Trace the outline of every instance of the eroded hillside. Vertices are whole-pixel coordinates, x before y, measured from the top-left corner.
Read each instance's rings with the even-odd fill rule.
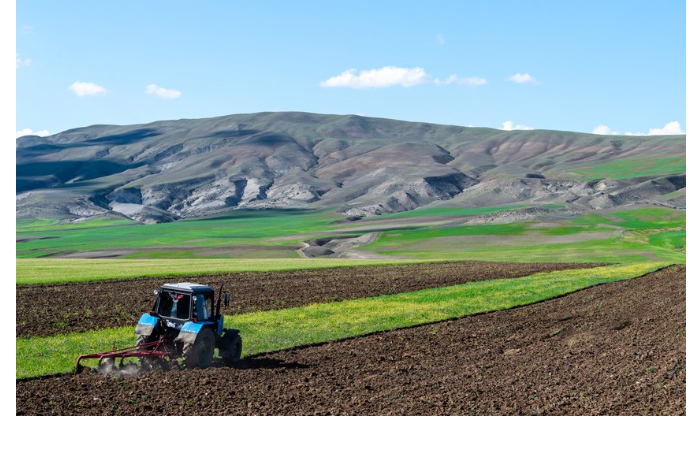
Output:
[[[93,126],[71,130],[47,137],[28,136],[17,139],[17,182],[16,209],[18,218],[57,218],[70,220],[114,212],[148,224],[247,208],[334,208],[352,217],[400,212],[443,200],[467,207],[521,204],[552,204],[577,209],[603,209],[628,204],[649,204],[685,207],[685,136],[605,136],[553,131],[509,131],[418,123],[373,118],[299,113],[263,113],[194,120],[162,121],[134,126]]]

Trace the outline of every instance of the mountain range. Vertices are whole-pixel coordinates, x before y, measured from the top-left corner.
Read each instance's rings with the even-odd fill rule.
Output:
[[[148,224],[211,215],[238,209],[304,208],[337,210],[351,219],[416,209],[428,205],[479,207],[510,205],[547,205],[579,210],[605,209],[640,204],[685,208],[685,136],[611,136],[547,130],[512,131],[411,122],[351,115],[328,115],[293,112],[272,112],[201,119],[184,119],[125,126],[99,125],[73,129],[45,137],[27,136],[16,139],[16,218],[51,218],[70,222],[101,215],[119,215]]]

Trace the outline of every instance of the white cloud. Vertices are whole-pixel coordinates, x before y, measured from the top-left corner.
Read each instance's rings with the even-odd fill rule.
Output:
[[[20,131],[16,131],[16,138],[23,136],[31,135],[42,136],[46,136],[50,135],[50,134],[48,130],[34,131],[33,130],[29,128],[25,128]]]
[[[516,74],[511,76],[506,79],[509,81],[511,81],[519,84],[524,83],[537,83],[537,80],[535,79],[528,73],[522,74],[518,73]]]
[[[460,78],[456,75],[451,75],[446,80],[441,80],[431,77],[424,69],[419,67],[409,68],[387,66],[379,69],[363,70],[358,72],[356,69],[347,70],[338,75],[321,82],[320,85],[324,87],[345,87],[357,89],[372,88],[383,88],[393,86],[399,86],[408,87],[425,84],[445,85],[452,84],[475,86],[486,84],[486,80],[478,77],[470,77]]]
[[[90,96],[97,96],[106,94],[107,90],[103,87],[93,83],[89,82],[84,82],[76,81],[68,88],[73,92],[79,97]]]
[[[534,128],[528,126],[522,125],[514,125],[512,121],[504,121],[502,125],[502,130],[510,131],[515,130],[533,130]]]
[[[679,121],[668,122],[663,128],[650,128],[648,135],[679,135],[686,134],[682,130]]]
[[[146,87],[146,94],[152,94],[163,99],[178,99],[181,95],[181,91],[172,89],[168,89],[160,87],[155,84],[151,84]]]
[[[32,34],[35,27],[27,25],[23,25],[21,29],[21,33],[24,34]]]
[[[486,79],[478,77],[466,77],[460,78],[455,75],[450,75],[446,80],[442,81],[438,80],[434,80],[435,84],[441,85],[454,83],[460,85],[475,86],[479,86],[487,83]]]
[[[19,53],[16,53],[16,69],[18,69],[21,67],[27,67],[31,65],[31,59],[29,58],[23,58],[25,59],[20,58],[20,57]]]
[[[437,40],[440,45],[443,46],[445,45],[445,40],[442,34],[437,34]]]
[[[328,87],[370,88],[380,88],[398,85],[405,87],[413,86],[430,82],[430,77],[422,67],[407,68],[387,66],[379,69],[363,70],[359,72],[355,69],[350,69],[345,71],[338,75],[321,82],[321,86]]]
[[[592,132],[593,134],[602,135],[616,135],[620,133],[613,131],[607,126],[605,125],[599,125],[594,128]]]
[[[663,128],[650,128],[648,132],[649,133],[635,132],[628,131],[623,134],[629,136],[675,135],[683,135],[684,133],[679,122],[675,121],[667,123]],[[620,132],[614,131],[606,125],[599,125],[594,128],[592,132],[593,134],[602,135],[620,135]]]

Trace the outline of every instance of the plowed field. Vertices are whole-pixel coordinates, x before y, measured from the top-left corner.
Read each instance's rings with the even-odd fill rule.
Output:
[[[600,264],[453,262],[387,266],[225,274],[192,276],[187,278],[150,278],[44,285],[21,285],[16,287],[16,333],[17,337],[44,336],[137,324],[140,314],[151,309],[154,299],[152,291],[167,282],[193,282],[211,285],[217,289],[221,284],[232,293],[230,309],[221,310],[226,315],[246,312],[294,307],[319,302],[330,302],[398,293],[485,280],[524,277],[539,272],[600,266]]]
[[[523,307],[320,345],[251,357],[241,362],[238,368],[157,371],[137,376],[106,377],[95,373],[16,381],[16,415],[293,415],[328,414],[379,415],[684,415],[686,410],[685,301],[685,266],[674,266],[639,278],[592,287],[566,296]]]

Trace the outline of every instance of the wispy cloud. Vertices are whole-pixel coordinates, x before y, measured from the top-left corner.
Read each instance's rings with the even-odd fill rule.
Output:
[[[523,125],[514,125],[512,121],[506,121],[502,123],[502,130],[510,131],[515,130],[533,130],[534,128],[529,126]]]
[[[30,128],[26,128],[19,131],[16,131],[16,138],[23,136],[31,135],[42,136],[46,136],[50,135],[49,131],[47,130],[34,131]]]
[[[534,84],[539,82],[528,73],[524,73],[524,74],[517,73],[517,74],[509,76],[506,80],[520,84],[527,83],[529,83]]]
[[[181,91],[172,89],[168,89],[160,87],[155,84],[149,84],[146,88],[146,94],[150,94],[154,95],[163,99],[176,99],[181,97]]]
[[[440,45],[440,46],[444,46],[446,42],[444,37],[440,32],[436,37],[437,40]]]
[[[402,67],[387,66],[377,69],[364,70],[350,69],[319,83],[323,87],[344,87],[357,89],[374,88],[383,88],[393,86],[409,87],[426,84],[444,85],[451,84],[478,86],[486,83],[485,79],[477,77],[471,77],[461,78],[456,75],[451,75],[446,80],[441,80],[432,77],[421,67],[406,68]]]
[[[108,91],[103,87],[91,82],[85,82],[75,81],[69,88],[73,93],[80,97],[91,96],[96,96],[105,95]]]
[[[650,128],[648,133],[626,131],[623,135],[634,136],[643,136],[666,135],[681,135],[685,134],[681,127],[680,123],[677,121],[668,122],[663,128]],[[620,131],[614,131],[609,127],[605,125],[599,125],[594,128],[592,132],[593,134],[602,135],[621,135]]]
[[[459,85],[474,86],[478,86],[486,84],[487,80],[483,78],[477,77],[466,77],[460,78],[455,75],[451,75],[446,79],[442,81],[435,79],[433,83],[440,85],[453,83]]]
[[[20,58],[20,57],[19,53],[16,53],[16,69],[18,69],[21,67],[27,67],[31,65],[31,59],[29,58],[23,58],[25,59]]]

